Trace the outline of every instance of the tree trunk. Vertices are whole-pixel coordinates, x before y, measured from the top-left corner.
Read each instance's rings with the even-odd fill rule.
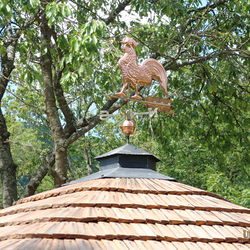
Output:
[[[3,208],[9,207],[14,203],[12,202],[17,200],[17,192],[16,171],[16,167],[17,167],[12,158],[11,152],[10,149],[10,144],[8,143],[3,143],[9,138],[10,134],[7,130],[6,122],[3,116],[1,108],[0,109],[0,168],[1,176],[2,188],[3,204]]]
[[[42,21],[41,28],[42,40],[47,48],[47,52],[41,56],[41,66],[43,78],[44,80],[43,89],[46,111],[49,120],[50,128],[53,138],[54,142],[55,162],[55,170],[53,175],[54,179],[54,186],[59,187],[67,181],[67,146],[65,146],[65,138],[59,115],[58,110],[56,103],[56,99],[54,91],[54,84],[52,74],[52,59],[50,51],[50,46],[52,34],[52,30],[48,27],[47,23],[47,19],[44,17]]]
[[[0,87],[0,169],[2,185],[3,205],[4,209],[5,208],[12,205],[13,201],[17,200],[17,192],[16,169],[16,165],[13,160],[11,152],[9,143],[4,142],[9,139],[10,134],[7,129],[6,122],[3,115],[1,107],[1,102],[8,84],[11,73],[14,68],[14,64],[15,54],[17,39],[13,40],[6,48],[6,53],[1,53],[1,64]],[[9,19],[7,18],[5,23],[8,37],[12,37],[12,32],[11,23]]]

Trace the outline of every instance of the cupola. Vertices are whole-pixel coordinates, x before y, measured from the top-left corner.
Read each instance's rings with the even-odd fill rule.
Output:
[[[92,180],[102,178],[144,178],[159,179],[163,179],[171,181],[175,181],[175,179],[156,172],[156,163],[161,161],[153,155],[132,145],[128,143],[121,147],[115,149],[107,153],[106,153],[94,158],[100,162],[100,170],[97,172],[90,175],[71,182],[64,185],[71,184],[88,180]]]

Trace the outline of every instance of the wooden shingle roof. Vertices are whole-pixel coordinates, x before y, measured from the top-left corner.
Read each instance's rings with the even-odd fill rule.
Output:
[[[130,249],[141,250],[157,249],[162,250],[168,249],[193,250],[207,249],[212,250],[250,250],[250,241],[244,238],[243,229],[250,231],[250,209],[236,205],[216,195],[203,190],[176,182],[162,179],[122,178],[103,178],[76,183],[45,192],[20,200],[17,205],[0,210],[0,249],[34,249],[38,250],[53,249],[75,249],[108,250],[117,249],[126,250]]]

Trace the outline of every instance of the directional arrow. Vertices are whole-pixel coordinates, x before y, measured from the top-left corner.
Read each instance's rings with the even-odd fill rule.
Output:
[[[157,112],[158,108],[152,110],[152,108],[150,108],[149,107],[148,112],[133,112],[131,109],[125,111],[127,112],[122,112],[115,114],[109,114],[109,112],[105,110],[101,110],[100,113],[100,119],[103,120],[107,120],[111,117],[120,116],[129,117],[129,119],[133,119],[135,115],[149,115],[150,119],[151,118],[155,115],[155,117],[158,117]]]

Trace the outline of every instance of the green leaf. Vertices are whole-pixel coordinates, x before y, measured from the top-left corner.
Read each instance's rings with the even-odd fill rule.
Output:
[[[85,66],[87,75],[90,75],[88,76],[92,75],[92,70],[90,66],[88,65]]]
[[[78,51],[80,47],[80,42],[76,39],[73,44],[74,51],[77,52],[78,52]]]

